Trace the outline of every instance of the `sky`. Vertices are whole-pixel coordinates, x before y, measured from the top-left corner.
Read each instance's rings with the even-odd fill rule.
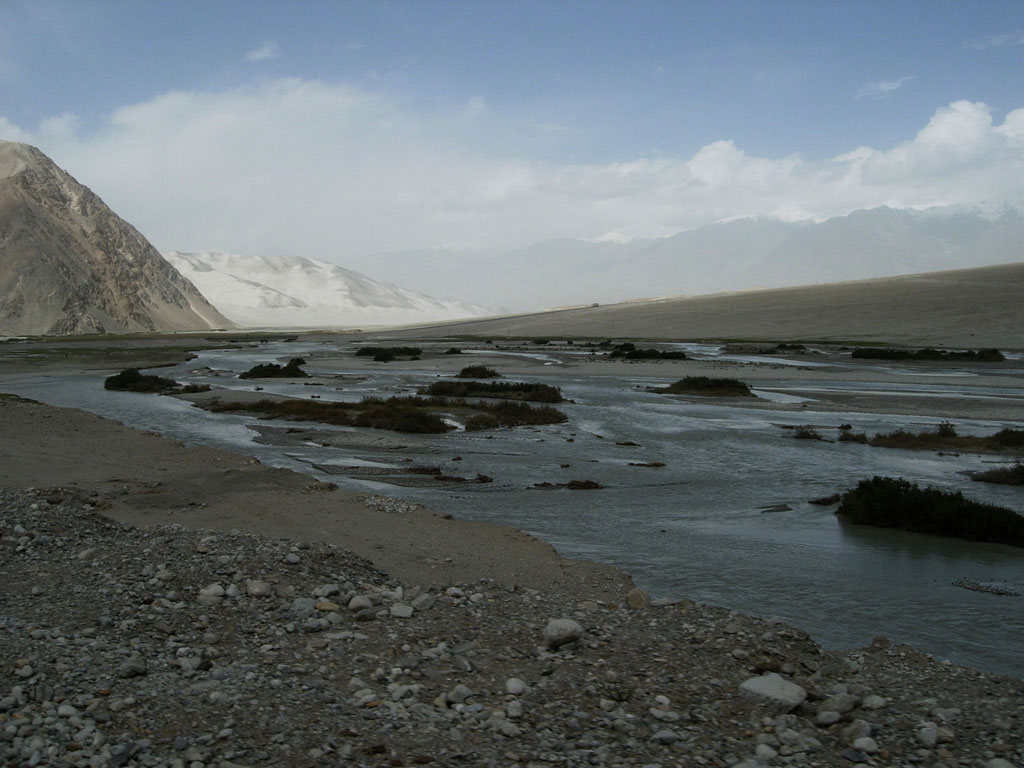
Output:
[[[1024,3],[1019,0],[845,2],[709,0],[471,0],[273,2],[256,0],[0,0],[0,138],[37,145],[161,248],[320,258],[401,283],[378,254],[399,250],[455,248],[494,253],[557,237],[610,240],[664,236],[718,221],[754,216],[817,220],[883,204],[904,209],[946,205],[1024,206]]]

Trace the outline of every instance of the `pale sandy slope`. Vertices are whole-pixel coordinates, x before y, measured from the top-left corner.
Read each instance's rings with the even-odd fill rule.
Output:
[[[737,339],[764,340],[877,341],[897,344],[1024,349],[1024,262],[1015,264],[822,285],[635,302],[457,323],[405,332],[422,337],[451,335],[650,338],[655,339]]]

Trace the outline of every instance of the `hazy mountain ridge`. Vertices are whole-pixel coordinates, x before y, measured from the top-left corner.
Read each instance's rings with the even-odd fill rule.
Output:
[[[70,176],[38,149],[16,142],[0,142],[0,334],[18,335],[201,330],[231,325],[194,287],[176,271],[136,229],[115,214],[93,192]]]
[[[436,299],[418,292],[375,280],[357,272],[332,264],[302,257],[252,256],[213,251],[186,253],[173,251],[164,255],[168,261],[193,282],[232,320],[242,325],[262,327],[362,326],[425,323],[483,316],[489,312],[482,307],[456,301]]]
[[[901,274],[1010,263],[1024,259],[1024,216],[1009,207],[995,213],[952,208],[917,211],[883,207],[858,211],[818,223],[759,218],[717,223],[657,240],[636,240],[623,243],[574,240],[550,240],[505,253],[438,251],[424,250],[394,253],[381,257],[423,291],[433,292],[443,285],[448,291],[515,312],[566,305],[616,302],[634,298],[687,295],[887,277]]]

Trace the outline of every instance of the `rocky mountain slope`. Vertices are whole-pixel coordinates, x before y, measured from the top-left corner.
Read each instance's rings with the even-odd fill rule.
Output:
[[[164,256],[232,320],[242,325],[264,327],[365,326],[425,323],[488,315],[484,308],[456,301],[437,299],[387,283],[380,282],[340,266],[306,258],[260,257],[214,252],[181,253],[172,251]]]
[[[182,277],[138,231],[111,211],[98,196],[72,178],[37,148],[14,142],[0,142],[0,335],[20,335],[203,330],[231,325],[188,280]]]

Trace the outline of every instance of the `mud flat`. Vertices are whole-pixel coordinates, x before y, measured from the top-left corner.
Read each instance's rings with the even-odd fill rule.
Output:
[[[947,664],[879,638],[867,649],[826,653],[795,628],[681,600],[650,600],[614,569],[560,558],[543,543],[504,527],[464,523],[407,504],[350,494],[229,452],[190,447],[76,411],[3,397],[0,412],[0,762],[6,765],[156,766],[483,765],[969,765],[1004,768],[1024,762],[1024,682]]]

